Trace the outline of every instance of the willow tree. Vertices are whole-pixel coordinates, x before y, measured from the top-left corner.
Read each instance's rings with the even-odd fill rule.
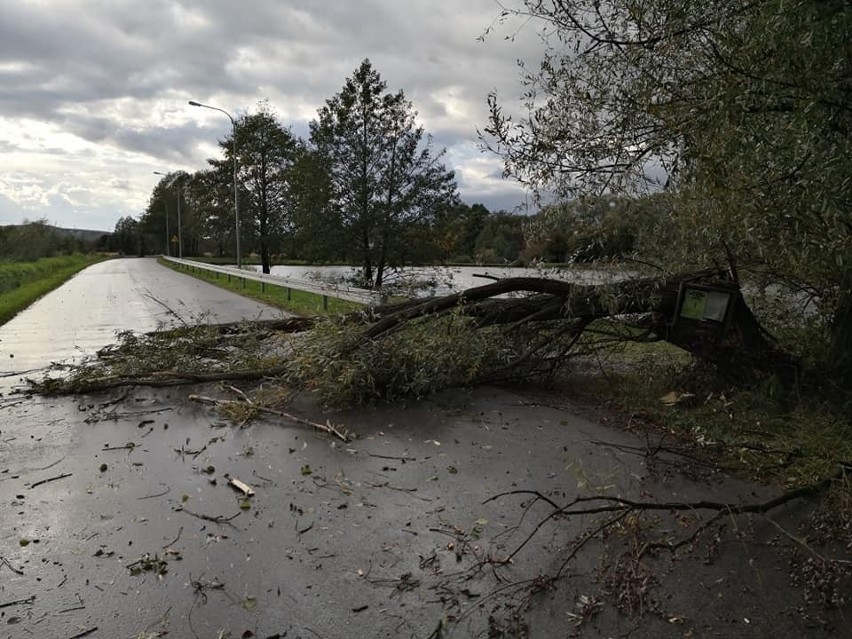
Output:
[[[381,286],[387,268],[404,262],[416,237],[442,211],[458,201],[453,172],[447,170],[441,162],[442,152],[434,153],[430,139],[416,121],[416,113],[402,91],[388,93],[386,84],[368,60],[364,60],[339,93],[329,99],[319,111],[317,120],[311,123],[311,140],[330,179],[331,205],[349,237],[353,252],[351,258],[361,264],[365,284],[377,288]]]
[[[503,18],[524,17],[540,25],[545,47],[540,64],[521,68],[524,97],[522,115],[513,117],[496,95],[490,95],[490,120],[482,135],[485,145],[503,156],[506,173],[537,189],[569,197],[593,193],[670,190],[678,203],[662,223],[676,231],[671,260],[695,264],[721,262],[734,253],[742,261],[760,262],[775,282],[812,296],[830,348],[829,363],[840,374],[852,377],[852,151],[850,141],[852,73],[852,15],[845,0],[761,0],[753,3],[716,0],[525,0],[521,10],[505,12]]]

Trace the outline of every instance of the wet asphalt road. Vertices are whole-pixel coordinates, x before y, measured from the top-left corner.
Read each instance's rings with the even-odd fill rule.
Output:
[[[50,293],[0,328],[0,375],[10,376],[46,366],[52,362],[71,361],[93,354],[100,348],[114,341],[116,330],[128,330],[142,332],[178,325],[182,323],[238,321],[244,319],[268,319],[281,316],[281,311],[234,294],[159,265],[154,258],[127,258],[102,262],[84,270],[58,289]]]
[[[425,401],[325,415],[306,399],[291,409],[317,421],[329,419],[359,434],[348,444],[285,421],[260,421],[241,429],[222,423],[210,409],[186,401],[189,392],[220,393],[215,387],[161,390],[143,389],[73,398],[30,398],[3,391],[0,412],[0,638],[268,638],[429,637],[441,618],[455,621],[447,637],[521,636],[510,624],[513,614],[529,620],[531,638],[567,637],[574,629],[581,596],[593,596],[606,586],[600,567],[618,556],[595,540],[570,566],[569,576],[554,589],[513,589],[508,585],[555,571],[581,531],[596,520],[554,520],[536,528],[550,510],[521,493],[484,501],[506,491],[540,491],[561,504],[578,493],[602,492],[636,498],[737,500],[761,498],[772,493],[672,457],[648,464],[644,439],[578,416],[559,394],[533,390],[484,388],[446,393]],[[826,636],[794,611],[802,594],[789,586],[773,527],[757,521],[746,539],[732,521],[711,548],[699,548],[676,562],[663,557],[649,562],[657,577],[648,581],[645,605],[655,610],[638,620],[617,611],[614,597],[581,630],[589,637],[709,637]],[[183,291],[168,297],[185,278],[146,260],[127,260],[95,266],[57,292],[73,313],[33,308],[45,333],[67,333],[50,343],[57,357],[73,357],[108,344],[117,328],[147,330],[175,318],[164,308],[202,314],[206,306]],[[217,317],[224,321],[255,310],[230,308],[243,303],[190,279],[201,300],[216,299]],[[0,330],[4,350],[14,342],[27,369],[43,366],[45,361],[25,354],[21,327]],[[536,532],[510,566],[489,566],[488,557],[504,557]],[[250,485],[257,493],[247,500],[227,483],[233,477]],[[95,305],[109,299],[121,300],[116,308],[98,310]],[[782,523],[798,514],[791,507],[777,516]],[[663,518],[675,532],[682,522]]]

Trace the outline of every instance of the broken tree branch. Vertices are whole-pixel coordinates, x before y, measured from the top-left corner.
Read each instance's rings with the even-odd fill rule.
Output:
[[[512,329],[558,322],[578,323],[578,336],[594,321],[606,318],[625,319],[626,325],[645,331],[644,339],[665,340],[705,360],[739,370],[747,377],[752,370],[768,371],[789,377],[797,365],[793,358],[777,349],[742,298],[738,284],[729,280],[726,270],[712,269],[677,275],[631,279],[595,285],[585,285],[544,278],[507,278],[450,295],[375,308],[360,340],[352,348],[400,329],[407,323],[418,319],[436,318],[453,311],[473,319],[476,326],[509,325]],[[684,285],[710,285],[729,294],[731,307],[730,323],[724,326],[724,334],[672,330],[678,314],[678,306]],[[630,335],[618,335],[618,339],[629,339]],[[505,297],[511,293],[522,296]]]
[[[196,513],[183,507],[179,510],[202,520],[208,521],[221,524],[224,523],[229,523],[241,514],[241,511],[231,516],[224,516],[220,515],[212,516],[201,513]]]
[[[260,412],[281,417],[297,423],[303,424],[332,435],[346,442],[350,441],[348,434],[340,431],[329,423],[323,424],[299,417],[290,413],[262,406],[255,403],[250,403],[251,408]],[[220,406],[231,404],[234,400],[224,400],[196,394],[189,395],[190,400],[205,404]]]
[[[153,387],[169,387],[220,381],[252,381],[269,377],[276,377],[286,372],[284,367],[277,366],[269,368],[202,373],[185,371],[158,371],[136,376],[109,376],[77,380],[74,385],[73,392],[95,392],[129,386],[142,385]],[[50,394],[51,390],[31,380],[31,384],[46,394]]]
[[[26,598],[3,603],[0,603],[0,609],[13,606],[19,605],[30,604],[34,603],[36,597],[33,595]]]
[[[4,557],[0,555],[0,563],[6,566],[16,574],[20,576],[24,575],[23,571],[16,568]]]
[[[29,488],[32,489],[38,486],[51,482],[63,479],[72,476],[72,473],[64,473],[57,476],[52,477],[41,480],[31,484]]]
[[[659,502],[639,501],[613,496],[579,496],[563,506],[557,506],[555,502],[538,491],[528,490],[517,490],[504,492],[490,497],[484,504],[506,496],[522,494],[533,496],[551,505],[553,509],[533,530],[514,551],[509,554],[506,561],[511,560],[531,540],[544,524],[558,516],[570,516],[609,513],[625,514],[636,511],[660,511],[675,512],[709,510],[716,512],[713,516],[701,523],[693,534],[677,542],[660,542],[646,545],[645,551],[653,549],[664,549],[672,552],[692,541],[722,515],[759,514],[763,515],[776,508],[793,500],[816,496],[825,492],[835,483],[844,479],[848,473],[852,473],[852,463],[846,462],[840,464],[836,472],[815,483],[799,487],[762,502],[742,503],[718,502],[703,500],[688,502]],[[590,507],[575,508],[578,504],[594,504]]]

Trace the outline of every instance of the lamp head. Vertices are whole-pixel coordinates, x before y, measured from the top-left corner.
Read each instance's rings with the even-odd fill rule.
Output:
[[[194,101],[193,102],[192,100],[188,102],[189,105],[198,107],[203,106],[201,103]]]

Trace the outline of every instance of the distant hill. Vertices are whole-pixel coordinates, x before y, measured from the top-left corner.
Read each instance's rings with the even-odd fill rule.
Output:
[[[102,238],[112,236],[112,231],[106,231],[86,229],[73,229],[44,224],[46,228],[51,230],[62,236],[69,236],[78,241],[85,243],[97,243]],[[28,224],[9,224],[7,225],[0,225],[7,228],[25,226]]]
[[[107,231],[80,229],[73,229],[50,226],[57,232],[64,235],[69,235],[79,241],[87,243],[93,243],[97,242],[102,238],[106,236],[111,236],[113,232]]]

